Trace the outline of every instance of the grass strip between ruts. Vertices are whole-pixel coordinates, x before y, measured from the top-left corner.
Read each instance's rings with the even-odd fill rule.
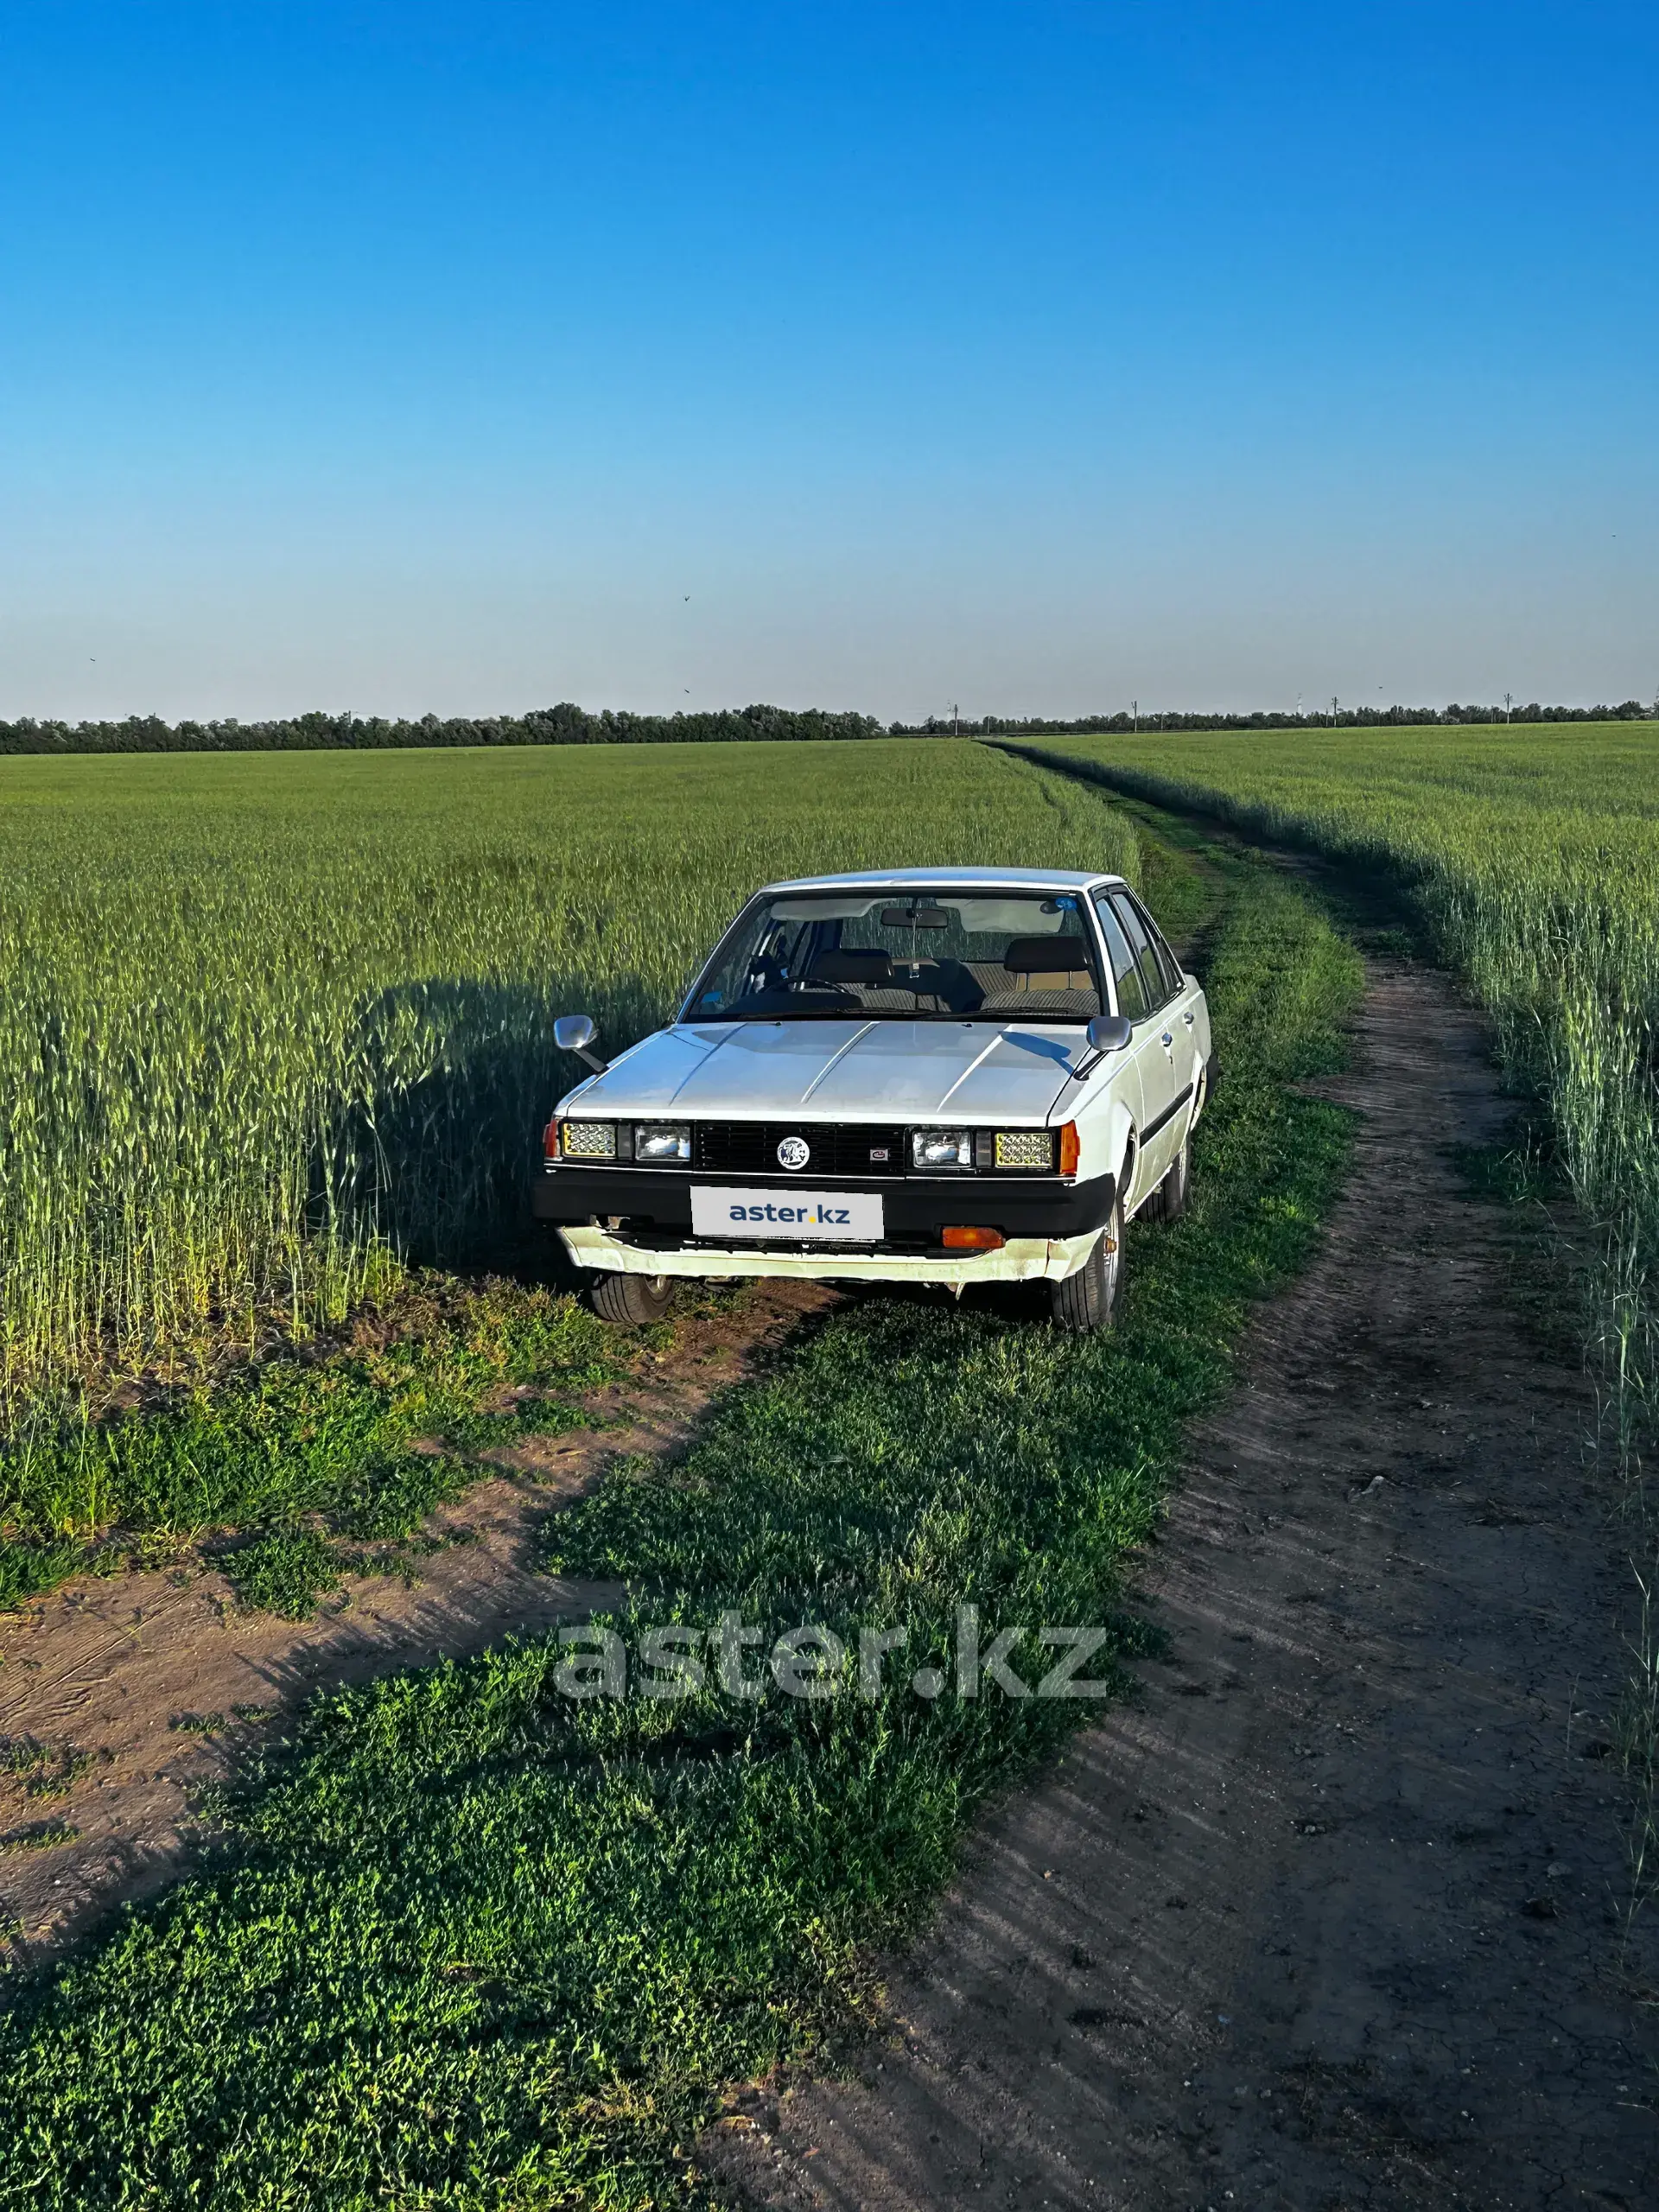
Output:
[[[1124,1315],[1109,1337],[1063,1337],[1014,1301],[995,1309],[899,1297],[850,1300],[765,1381],[739,1390],[683,1461],[625,1467],[555,1527],[563,1569],[626,1580],[636,1595],[621,1630],[736,1613],[766,1636],[803,1624],[908,1630],[881,1696],[647,1699],[574,1702],[556,1688],[556,1642],[524,1643],[317,1700],[296,1737],[232,1808],[222,1863],[124,1919],[87,1955],[16,1992],[0,2028],[0,2206],[647,2206],[699,2201],[688,2152],[726,2086],[804,2050],[858,2003],[867,1945],[899,1934],[947,1877],[964,1822],[1097,1706],[1028,1697],[914,1694],[908,1676],[930,1659],[948,1672],[958,1606],[977,1605],[984,1629],[1116,1624],[1119,1652],[1136,1640],[1122,1614],[1124,1554],[1153,1534],[1185,1422],[1224,1391],[1248,1306],[1303,1262],[1348,1154],[1349,1117],[1295,1084],[1336,1065],[1358,963],[1303,896],[1248,862],[1219,861],[1224,893],[1205,968],[1226,1076],[1202,1128],[1192,1212],[1177,1227],[1131,1229]],[[1053,1656],[1025,1643],[1012,1662],[1030,1681]]]

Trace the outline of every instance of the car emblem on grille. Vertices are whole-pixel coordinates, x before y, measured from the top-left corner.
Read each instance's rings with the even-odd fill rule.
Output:
[[[806,1165],[810,1156],[810,1149],[806,1141],[798,1135],[790,1135],[781,1141],[777,1148],[777,1159],[785,1169],[792,1171],[799,1170]]]

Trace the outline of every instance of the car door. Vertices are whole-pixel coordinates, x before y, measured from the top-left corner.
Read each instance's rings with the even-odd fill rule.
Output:
[[[1122,1195],[1126,1212],[1132,1212],[1155,1186],[1163,1171],[1155,1169],[1141,1134],[1160,1109],[1167,1080],[1164,1052],[1147,1000],[1144,976],[1122,919],[1105,893],[1096,893],[1094,902],[1111,970],[1116,1011],[1130,1020],[1133,1030],[1131,1043],[1113,1071],[1113,1084],[1134,1116],[1137,1138],[1136,1162],[1129,1189]]]
[[[1161,1010],[1162,1024],[1160,1037],[1173,1062],[1176,1096],[1184,1105],[1195,1094],[1198,1070],[1197,1014],[1198,987],[1187,978],[1147,908],[1130,893],[1128,901],[1140,919],[1165,976],[1167,995]],[[1171,1149],[1172,1159],[1183,1136],[1191,1116],[1179,1112],[1175,1118],[1176,1133]]]
[[[1137,1053],[1145,1118],[1141,1128],[1144,1174],[1137,1177],[1137,1185],[1149,1191],[1156,1186],[1173,1159],[1185,1131],[1175,1038],[1179,1020],[1173,1020],[1174,992],[1138,905],[1126,891],[1113,891],[1109,900],[1134,959],[1147,1010],[1146,1042]]]

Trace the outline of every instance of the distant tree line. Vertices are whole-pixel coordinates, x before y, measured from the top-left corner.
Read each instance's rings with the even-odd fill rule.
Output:
[[[764,705],[710,712],[646,715],[607,710],[595,714],[568,702],[518,716],[390,719],[314,712],[283,720],[167,722],[157,716],[131,716],[119,721],[0,721],[0,754],[411,748],[415,747],[860,739],[885,736],[887,726],[859,713],[788,709]]]
[[[880,737],[1061,735],[1124,731],[1257,729],[1503,722],[1548,723],[1659,718],[1659,708],[1630,699],[1613,707],[1449,705],[1445,708],[1369,707],[1298,714],[1264,710],[1246,714],[1118,710],[1070,719],[933,716],[918,724],[886,724],[862,714],[753,705],[740,709],[652,715],[609,710],[594,713],[569,702],[517,716],[388,719],[315,712],[279,720],[168,722],[156,716],[131,716],[119,721],[0,721],[0,755],[352,749],[763,741],[866,740]]]
[[[892,724],[888,734],[906,736],[938,735],[1081,735],[1102,732],[1240,730],[1343,727],[1429,726],[1440,724],[1541,723],[1659,719],[1658,696],[1650,707],[1633,698],[1617,706],[1568,707],[1531,703],[1510,707],[1452,703],[1442,709],[1426,707],[1348,708],[1300,714],[1268,709],[1243,713],[1142,710],[1136,715],[1124,709],[1070,719],[931,716],[918,725]]]

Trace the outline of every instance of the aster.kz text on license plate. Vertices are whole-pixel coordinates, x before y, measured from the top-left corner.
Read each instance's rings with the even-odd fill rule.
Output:
[[[883,1199],[879,1193],[834,1192],[798,1188],[764,1189],[694,1187],[690,1191],[693,1236],[726,1240],[774,1238],[810,1241],[879,1241],[884,1234]]]

